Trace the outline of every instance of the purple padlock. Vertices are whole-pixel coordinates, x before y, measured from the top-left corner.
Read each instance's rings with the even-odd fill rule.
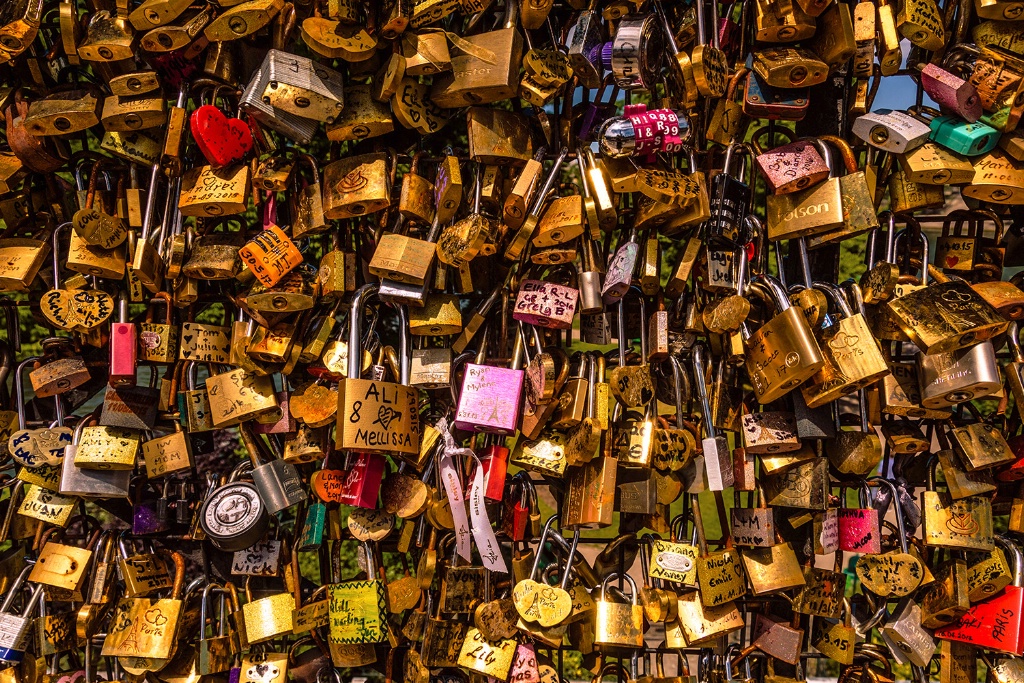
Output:
[[[154,501],[142,501],[146,488],[152,484],[148,482],[137,486],[133,503],[132,534],[137,535],[149,535],[167,531],[170,527],[167,514],[167,496],[170,480],[165,480],[165,489],[161,498]],[[162,514],[159,509],[162,503]]]

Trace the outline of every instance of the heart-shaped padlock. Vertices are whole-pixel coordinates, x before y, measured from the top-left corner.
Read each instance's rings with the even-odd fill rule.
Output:
[[[212,105],[202,105],[192,113],[190,121],[191,132],[202,153],[210,164],[216,167],[222,167],[242,160],[253,147],[252,134],[247,124],[239,118],[229,118],[219,109]]]

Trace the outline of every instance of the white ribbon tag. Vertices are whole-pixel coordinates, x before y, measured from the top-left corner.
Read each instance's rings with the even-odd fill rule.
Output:
[[[441,418],[436,426],[443,440],[443,448],[440,461],[441,476],[452,512],[456,533],[456,548],[459,556],[471,562],[472,549],[469,535],[475,540],[483,564],[488,570],[503,573],[508,572],[486,512],[483,490],[484,486],[484,474],[480,461],[472,449],[459,447],[452,436],[446,418]],[[467,519],[463,488],[455,466],[454,457],[471,456],[476,465],[474,479],[471,486],[469,505],[472,527]]]

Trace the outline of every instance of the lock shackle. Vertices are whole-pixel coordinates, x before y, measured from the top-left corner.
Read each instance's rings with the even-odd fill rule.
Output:
[[[14,377],[15,399],[17,410],[19,429],[26,429],[25,403],[24,399],[23,380],[22,374],[25,367],[33,364],[42,358],[38,356],[32,356],[22,361],[16,368]],[[58,397],[57,395],[59,405],[59,394]]]
[[[569,548],[568,555],[566,561],[566,566],[561,579],[560,587],[563,591],[567,589],[570,576],[573,572],[573,564],[576,554],[581,532],[578,527],[574,530],[573,539]],[[561,534],[556,535],[561,536]]]
[[[662,5],[661,0],[653,0],[654,8],[659,20],[659,24],[670,48],[674,55],[680,54],[680,50],[673,31],[669,21]]]
[[[744,155],[741,159],[742,163],[740,173],[737,177],[741,179],[748,174],[748,171],[752,172],[753,163],[755,156],[753,149],[748,143],[738,142],[734,142],[727,147],[725,157],[723,163],[723,168],[721,172],[727,175],[731,175],[731,164],[737,149]],[[695,169],[691,166],[690,170],[692,173]],[[748,186],[751,181],[747,181]]]
[[[52,251],[51,260],[51,266],[53,274],[53,289],[60,289],[60,280],[59,276],[60,270],[59,252],[60,240],[62,234],[74,225],[70,222],[65,222],[54,228],[51,238],[51,247]]]
[[[930,276],[928,267],[930,262],[929,242],[926,236],[917,228],[915,231],[920,239],[922,246],[922,269],[921,282],[922,286],[927,286],[929,281]],[[912,231],[909,227],[898,232],[895,238],[894,251],[894,259],[899,251],[899,244],[902,239],[908,239],[907,233]],[[908,255],[908,266],[909,264],[909,253]]]
[[[831,135],[822,135],[819,139],[822,143],[826,143],[830,144],[838,150],[842,158],[845,169],[847,175],[857,172],[858,168],[857,160],[852,148],[847,141],[837,136]],[[832,169],[831,163],[829,164],[830,172]]]
[[[600,598],[604,602],[608,589],[608,585],[613,577],[618,577],[625,580],[630,586],[632,590],[631,598],[631,602],[634,606],[638,604],[638,591],[637,586],[633,578],[628,574],[620,574],[617,572],[612,572],[605,577],[601,583]]]
[[[821,281],[813,281],[813,288],[823,292],[827,299],[831,300],[836,306],[843,318],[847,318],[851,317],[855,314],[853,310],[840,287],[832,283]]]
[[[544,526],[538,541],[538,545],[534,560],[529,577],[530,579],[535,580],[539,566],[541,557],[543,553],[545,542],[551,530],[552,523],[558,521],[560,526],[560,515],[554,514],[549,517]]]
[[[860,284],[855,281],[851,278],[844,282],[841,287],[846,292],[846,298],[849,303],[851,308],[855,314],[863,314],[864,310],[864,300],[862,290]]]
[[[797,254],[799,261],[799,269],[805,289],[810,289],[815,286],[812,282],[811,269],[809,258],[809,254],[805,237],[801,236],[796,239]],[[794,242],[790,240],[790,246]]]
[[[379,283],[367,283],[360,287],[353,296],[349,313],[348,356],[348,378],[357,380],[361,375],[362,348],[361,333],[364,316],[364,307],[367,299],[372,296],[377,296],[380,288]]]
[[[759,286],[761,290],[755,289],[755,292],[759,291],[765,293],[770,299],[779,313],[783,312],[791,307],[787,292],[781,283],[775,278],[765,274],[756,274],[751,279],[751,286]]]
[[[894,483],[884,477],[878,476],[866,478],[867,483],[876,482],[880,485],[886,487],[890,490],[891,496],[890,505],[895,509],[897,532],[900,543],[901,552],[908,553],[908,545],[902,509],[899,499],[899,493]],[[933,476],[933,470],[930,476]]]
[[[756,155],[761,156],[766,150],[760,145],[760,139],[770,133],[774,136],[780,135],[790,143],[794,141],[793,133],[789,129],[781,127],[770,128],[767,124],[758,129],[753,133],[749,142],[752,146]],[[773,145],[773,137],[769,137],[768,144]],[[757,75],[752,73],[751,78]]]
[[[832,155],[831,150],[827,144],[821,138],[800,138],[800,141],[810,142],[818,151],[825,165],[829,170],[829,177],[836,177],[834,172]]]
[[[534,217],[539,216],[546,202],[547,196],[551,190],[564,162],[569,150],[567,146],[563,146],[560,151],[559,155],[555,160],[546,177],[543,184],[537,192],[527,215]],[[513,2],[509,4],[518,4]]]
[[[207,618],[207,605],[210,593],[216,591],[224,592],[224,588],[219,584],[212,582],[207,582],[203,589],[200,604],[200,639],[205,633]],[[206,577],[198,577],[204,579]]]
[[[627,683],[630,679],[630,673],[620,661],[616,661],[604,665],[598,674],[596,674],[591,683],[602,683],[605,677],[613,674],[617,679]]]
[[[625,366],[627,354],[626,348],[628,344],[626,322],[626,301],[631,293],[636,293],[639,302],[641,321],[640,327],[641,357],[645,363],[648,356],[648,326],[646,312],[646,303],[643,293],[639,287],[631,286],[618,302],[618,318],[617,322],[619,363],[621,368]]]
[[[8,591],[0,608],[0,612],[4,613],[8,613],[17,597],[20,593],[20,590],[26,582],[29,574],[33,568],[34,564],[27,564],[21,571]]]
[[[685,429],[685,422],[683,414],[683,385],[687,381],[683,368],[682,363],[678,357],[674,354],[669,356],[669,360],[672,367],[674,401],[676,409],[675,424],[677,429]]]
[[[707,350],[702,342],[697,342],[692,349],[692,358],[694,369],[694,384],[703,415],[703,425],[709,438],[715,439],[718,435],[714,424],[706,382],[708,367],[706,357]]]
[[[1024,362],[1024,350],[1022,350],[1019,336],[1018,325],[1016,321],[1011,321],[1006,332],[1007,345],[1012,353],[1016,362]]]
[[[995,535],[995,541],[1012,555],[1012,563],[1014,576],[1013,585],[1019,587],[1024,586],[1024,552],[1016,542],[1006,536],[1000,535]]]

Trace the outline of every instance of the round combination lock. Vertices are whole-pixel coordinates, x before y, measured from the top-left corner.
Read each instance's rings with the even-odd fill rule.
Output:
[[[247,482],[233,482],[216,489],[202,507],[200,515],[200,524],[211,542],[218,548],[225,551],[236,551],[251,547],[265,534],[269,524],[269,519],[266,509],[255,486]]]

